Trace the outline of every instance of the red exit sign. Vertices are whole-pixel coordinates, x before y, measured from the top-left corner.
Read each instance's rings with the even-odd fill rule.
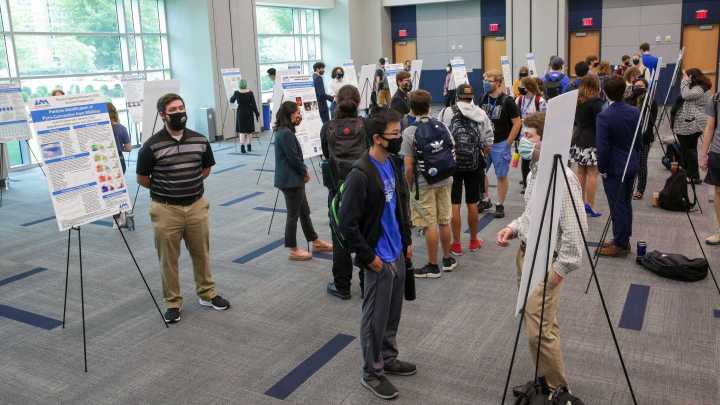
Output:
[[[499,24],[497,23],[490,23],[489,26],[489,31],[492,32],[498,32],[499,30]]]
[[[708,10],[706,9],[702,9],[700,10],[696,10],[695,14],[695,18],[698,20],[706,20],[708,17]]]
[[[408,34],[406,29],[400,29],[398,32],[398,36],[402,38],[405,37],[407,37]]]
[[[588,17],[586,18],[582,18],[582,26],[585,27],[592,27],[593,25],[593,19],[592,17]]]

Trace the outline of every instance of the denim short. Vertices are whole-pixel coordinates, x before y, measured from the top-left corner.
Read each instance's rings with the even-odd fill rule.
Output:
[[[497,177],[507,177],[512,157],[511,154],[511,145],[504,141],[493,143],[489,156],[487,158],[487,169],[489,172],[490,166],[493,166]]]

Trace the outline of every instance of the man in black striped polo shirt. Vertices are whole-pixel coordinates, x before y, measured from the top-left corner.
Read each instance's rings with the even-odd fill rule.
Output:
[[[181,320],[182,297],[179,282],[178,262],[181,240],[184,239],[192,259],[196,290],[201,305],[219,310],[227,310],[230,306],[228,301],[217,295],[210,269],[209,242],[209,202],[203,195],[203,180],[210,175],[211,168],[215,163],[211,147],[206,137],[185,127],[187,119],[184,102],[179,95],[170,93],[160,98],[157,103],[158,113],[164,123],[164,128],[146,140],[139,153],[136,172],[139,185],[150,189],[151,200],[150,215],[154,227],[155,243],[161,266],[164,298],[167,306],[165,318],[170,324]]]

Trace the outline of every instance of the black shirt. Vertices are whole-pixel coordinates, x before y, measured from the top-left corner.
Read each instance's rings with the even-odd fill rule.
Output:
[[[509,137],[513,124],[512,120],[520,116],[520,112],[519,108],[512,98],[504,94],[497,98],[493,98],[487,93],[482,99],[481,103],[481,107],[492,121],[494,129],[494,143],[506,141]]]
[[[595,137],[596,133],[596,120],[597,116],[602,110],[604,102],[598,97],[594,97],[577,105],[575,117],[575,123],[572,140],[572,145],[581,148],[596,147]]]
[[[394,95],[391,101],[391,109],[395,110],[403,116],[410,113],[409,100],[408,94],[404,90],[398,89]]]
[[[162,202],[179,205],[189,205],[201,198],[204,192],[202,170],[214,166],[215,162],[212,149],[206,137],[186,128],[181,139],[177,141],[163,128],[145,142],[139,152],[136,173],[142,176],[150,176],[150,194],[153,201]]]

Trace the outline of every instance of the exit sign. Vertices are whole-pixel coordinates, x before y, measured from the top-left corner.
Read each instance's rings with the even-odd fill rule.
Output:
[[[706,9],[702,9],[700,10],[696,10],[695,14],[695,18],[698,20],[706,20],[708,17],[708,10]]]
[[[592,27],[593,25],[593,19],[592,17],[588,17],[586,18],[582,18],[582,26],[585,27]]]
[[[402,38],[405,37],[407,37],[407,30],[405,29],[400,29],[398,32],[398,36]]]
[[[497,23],[493,23],[489,24],[489,31],[492,32],[498,32],[499,30],[499,24]]]

